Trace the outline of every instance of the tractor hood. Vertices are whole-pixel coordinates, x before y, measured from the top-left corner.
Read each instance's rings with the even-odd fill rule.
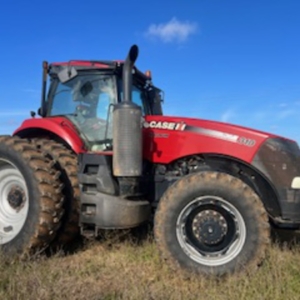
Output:
[[[199,119],[165,116],[147,116],[143,122],[144,134],[144,156],[151,161],[159,163],[168,163],[181,157],[202,153],[222,155],[233,157],[250,163],[260,147],[268,138],[281,138],[276,135],[248,128],[220,122]]]
[[[169,163],[182,157],[202,153],[221,155],[232,157],[246,162],[251,163],[258,152],[266,141],[272,139],[278,139],[291,144],[296,144],[296,143],[276,135],[248,128],[220,122],[199,119],[165,116],[146,116],[143,122],[143,154],[144,158],[155,163]],[[72,123],[67,118],[61,117],[54,117],[50,118],[34,118],[26,120],[21,125],[13,134],[23,137],[50,136],[48,137],[56,136],[67,142],[76,153],[81,153],[87,151],[84,144],[83,139],[78,131]]]

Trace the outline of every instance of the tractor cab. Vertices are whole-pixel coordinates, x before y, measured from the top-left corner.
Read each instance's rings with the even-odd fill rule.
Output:
[[[113,112],[114,106],[121,102],[124,96],[123,89],[123,79],[122,74],[123,62],[105,61],[94,62],[90,61],[71,61],[67,63],[54,63],[49,66],[45,64],[47,71],[50,76],[50,85],[47,97],[43,97],[42,103],[42,107],[39,112],[42,117],[63,117],[68,119],[76,128],[89,151],[106,151],[112,149],[113,124]],[[150,71],[144,74],[135,68],[133,68],[134,73],[132,79],[132,102],[140,107],[143,115],[161,115],[162,111],[161,104],[162,100],[161,91],[152,84]]]

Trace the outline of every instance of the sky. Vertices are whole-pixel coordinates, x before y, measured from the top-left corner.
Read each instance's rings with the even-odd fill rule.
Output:
[[[60,0],[44,1],[2,0],[0,14],[0,134],[11,134],[29,115],[29,111],[39,108],[41,89],[41,69],[42,61],[67,61],[71,59],[124,59],[131,45],[136,43],[139,47],[139,57],[136,64],[141,71],[151,70],[154,84],[164,90],[165,97],[164,106],[164,114],[222,121],[254,128],[288,137],[300,142],[300,0],[188,0],[115,1],[92,0],[78,1]]]

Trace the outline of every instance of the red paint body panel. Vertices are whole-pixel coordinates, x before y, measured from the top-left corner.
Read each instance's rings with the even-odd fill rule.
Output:
[[[79,153],[85,152],[84,144],[79,135],[79,134],[74,126],[68,119],[61,117],[51,117],[47,118],[34,118],[25,120],[17,130],[12,135],[17,135],[21,133],[30,129],[33,130],[44,130],[55,134],[67,142],[74,151],[74,152]]]
[[[143,147],[144,158],[154,163],[161,163],[166,164],[185,156],[203,153],[230,156],[251,164],[251,162],[259,148],[266,139],[276,137],[275,135],[247,128],[219,122],[198,119],[163,116],[148,116],[144,119],[148,123],[152,121],[185,124],[184,130],[174,130],[151,128],[144,128],[143,141]],[[76,129],[68,119],[61,117],[54,117],[50,118],[34,118],[26,120],[14,133],[15,135],[29,129],[42,129],[53,133],[57,135],[68,143],[76,153],[82,153],[87,151]],[[228,135],[250,140],[256,142],[252,145],[246,145],[241,143],[225,140]],[[201,131],[216,132],[223,134],[226,138],[214,137]],[[193,132],[188,128],[200,129],[201,132]]]
[[[144,157],[153,162],[158,163],[168,163],[179,158],[195,154],[204,153],[219,154],[234,157],[240,160],[250,163],[261,145],[265,140],[271,137],[275,137],[275,135],[225,123],[196,119],[176,117],[156,116],[148,116],[145,121],[149,122],[155,120],[179,123],[183,122],[189,126],[196,127],[238,136],[256,141],[254,146],[249,146],[206,135],[188,131],[153,129],[148,128],[144,129]],[[158,134],[167,134],[169,137],[154,137]]]
[[[75,66],[88,67],[92,67],[104,69],[109,68],[109,65],[103,63],[97,62],[84,61],[80,61],[74,60],[75,61],[65,62],[56,62],[51,64],[51,65],[56,66]]]
[[[71,66],[90,67],[108,68],[110,64],[118,63],[120,64],[124,63],[124,60],[115,60],[107,61],[108,63],[103,62],[95,60],[96,61],[80,60],[70,60],[72,61],[64,62],[55,62],[51,63],[51,65],[56,66]]]

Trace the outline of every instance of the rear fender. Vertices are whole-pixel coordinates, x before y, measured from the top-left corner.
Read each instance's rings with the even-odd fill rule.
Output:
[[[75,128],[73,127],[71,123],[66,120],[62,118],[56,120],[44,118],[38,119],[33,118],[24,121],[18,129],[14,131],[13,135],[18,136],[22,138],[33,138],[42,137],[51,138],[62,142],[76,153],[78,154],[81,153],[86,152],[86,147]]]

